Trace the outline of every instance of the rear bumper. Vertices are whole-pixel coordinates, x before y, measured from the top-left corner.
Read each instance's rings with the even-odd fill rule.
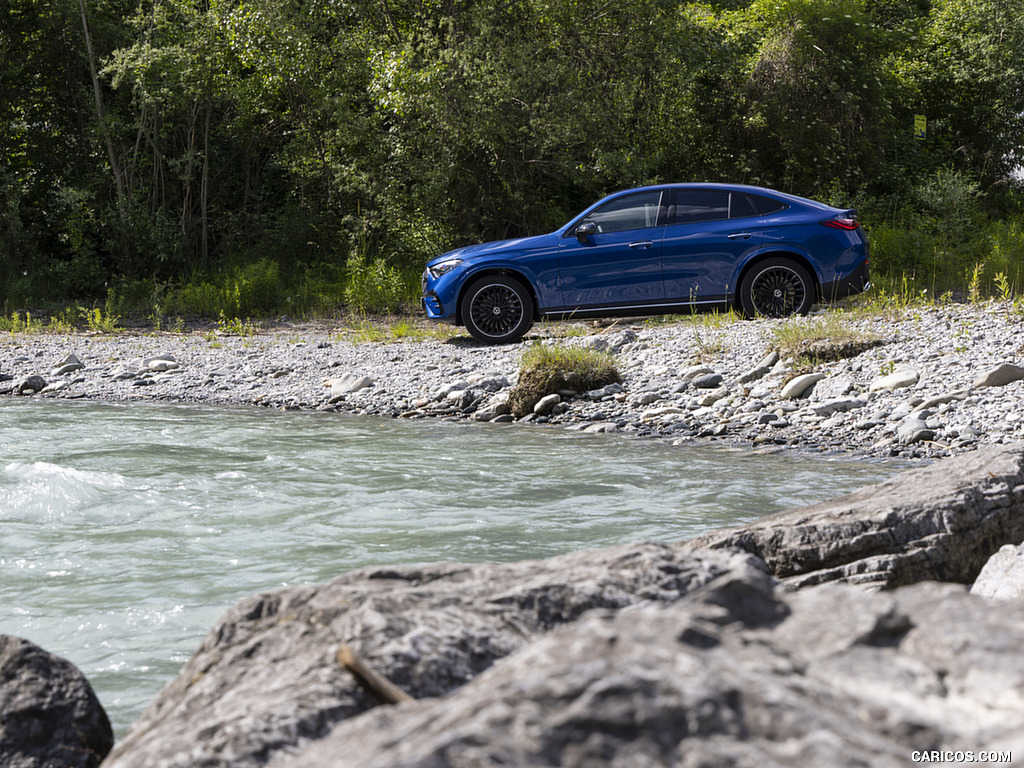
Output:
[[[822,300],[827,301],[833,301],[867,291],[871,285],[869,275],[869,264],[867,259],[849,275],[833,282],[822,286]]]

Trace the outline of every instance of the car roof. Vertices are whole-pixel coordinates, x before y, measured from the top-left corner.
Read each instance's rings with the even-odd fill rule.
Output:
[[[739,183],[705,182],[672,182],[668,183],[655,184],[620,190],[607,195],[604,199],[638,191],[669,189],[718,189],[732,191],[744,191],[802,204],[825,208],[832,208],[827,204],[801,196],[761,186]]]

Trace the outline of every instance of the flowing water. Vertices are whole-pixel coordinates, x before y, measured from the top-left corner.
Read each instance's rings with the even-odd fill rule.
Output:
[[[677,541],[714,528],[745,522],[762,514],[825,499],[894,474],[896,466],[798,454],[768,455],[551,429],[220,408],[3,399],[0,403],[0,633],[22,636],[75,663],[92,682],[120,738],[157,691],[175,675],[222,612],[241,597],[281,587],[320,582],[363,565],[519,560],[632,541]]]

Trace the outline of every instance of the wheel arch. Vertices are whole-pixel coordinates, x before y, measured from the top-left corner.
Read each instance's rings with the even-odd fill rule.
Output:
[[[802,253],[786,250],[773,249],[757,254],[744,263],[737,275],[731,293],[730,305],[737,310],[740,308],[740,287],[747,274],[758,264],[773,258],[783,258],[788,259],[802,266],[812,277],[812,288],[814,292],[813,303],[820,302],[822,292],[821,285],[821,277],[812,260]]]
[[[463,299],[469,287],[481,278],[500,275],[518,281],[527,292],[530,297],[532,308],[532,318],[534,322],[539,321],[539,301],[533,283],[521,272],[514,269],[502,267],[493,267],[479,270],[467,276],[460,287],[456,301],[456,325],[465,325],[462,315],[462,309]]]

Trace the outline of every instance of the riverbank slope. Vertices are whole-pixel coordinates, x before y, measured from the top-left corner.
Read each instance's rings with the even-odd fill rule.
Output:
[[[617,431],[680,441],[721,440],[755,447],[787,446],[917,459],[932,459],[1024,438],[1024,368],[1018,367],[1024,346],[1024,317],[1008,304],[991,303],[915,307],[872,315],[819,314],[797,319],[743,321],[704,315],[668,323],[554,324],[518,345],[485,347],[464,336],[387,343],[350,341],[342,331],[324,324],[281,323],[238,336],[209,330],[175,333],[121,331],[114,334],[9,334],[0,341],[0,394],[119,401],[148,400],[322,410],[406,418],[511,420],[504,403],[517,378],[519,359],[525,345],[536,343],[582,344],[615,353],[624,382],[587,393],[555,393],[520,421],[597,432]],[[810,339],[838,328],[861,343],[804,345],[820,357],[816,362],[776,354],[780,338],[805,335]]]

